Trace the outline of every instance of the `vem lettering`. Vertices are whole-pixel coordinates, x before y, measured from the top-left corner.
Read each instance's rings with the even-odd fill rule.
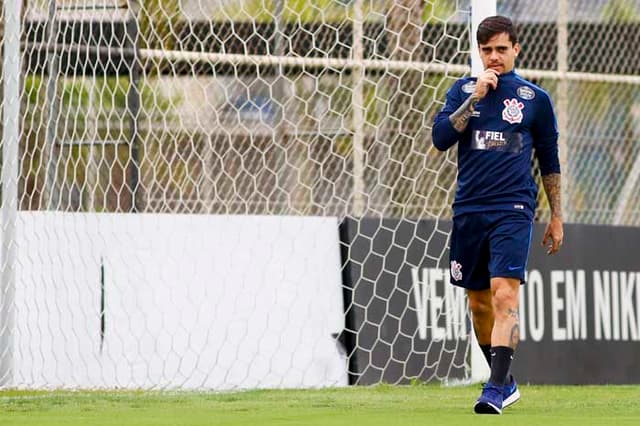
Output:
[[[449,270],[436,268],[411,268],[414,306],[416,311],[418,332],[419,338],[424,340],[430,338],[436,341],[457,339],[466,340],[468,335],[466,312],[467,308],[464,290],[449,284]]]

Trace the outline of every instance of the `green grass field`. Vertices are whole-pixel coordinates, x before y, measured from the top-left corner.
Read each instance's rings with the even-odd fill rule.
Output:
[[[472,413],[472,404],[479,393],[479,385],[460,387],[442,387],[434,385],[396,386],[381,385],[376,387],[356,387],[337,389],[307,390],[272,390],[229,393],[153,392],[136,392],[6,391],[0,392],[0,425],[36,425],[120,425],[321,425],[325,426],[340,425],[465,425],[502,424],[515,426],[522,425],[640,425],[640,386],[521,386],[522,400],[506,410],[502,416],[479,416]]]

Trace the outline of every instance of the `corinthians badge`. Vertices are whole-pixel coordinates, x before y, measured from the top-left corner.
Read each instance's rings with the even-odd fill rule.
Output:
[[[462,265],[456,261],[454,260],[450,262],[451,267],[450,265],[451,276],[452,276],[454,280],[459,281],[462,279]]]
[[[522,123],[523,115],[522,111],[524,107],[524,104],[520,102],[515,98],[511,99],[505,99],[503,102],[505,106],[504,110],[502,112],[502,118],[506,121],[511,124]]]

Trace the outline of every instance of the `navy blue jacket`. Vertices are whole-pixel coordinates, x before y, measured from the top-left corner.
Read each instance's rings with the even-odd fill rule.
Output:
[[[447,93],[446,102],[442,110],[436,115],[432,131],[433,144],[438,150],[445,151],[458,142],[458,169],[457,190],[453,206],[454,216],[471,212],[503,210],[522,211],[533,219],[537,193],[537,187],[532,175],[532,153],[534,149],[543,175],[561,172],[558,157],[558,134],[556,120],[550,97],[544,90],[522,78],[512,71],[499,76],[497,90],[490,89],[488,94],[477,103],[474,115],[463,133],[455,131],[448,117],[459,108],[475,89],[476,78],[469,77],[458,80]]]

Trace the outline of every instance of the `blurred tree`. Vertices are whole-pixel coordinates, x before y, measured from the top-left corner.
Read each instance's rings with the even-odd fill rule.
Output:
[[[179,23],[182,17],[181,11],[180,0],[132,0],[136,5],[140,35],[140,47],[151,49],[173,50],[176,46],[179,35]]]
[[[640,11],[638,8],[638,4],[637,0],[609,0],[604,6],[602,12],[602,17],[605,21],[625,23],[626,22],[638,22],[640,19]]]

